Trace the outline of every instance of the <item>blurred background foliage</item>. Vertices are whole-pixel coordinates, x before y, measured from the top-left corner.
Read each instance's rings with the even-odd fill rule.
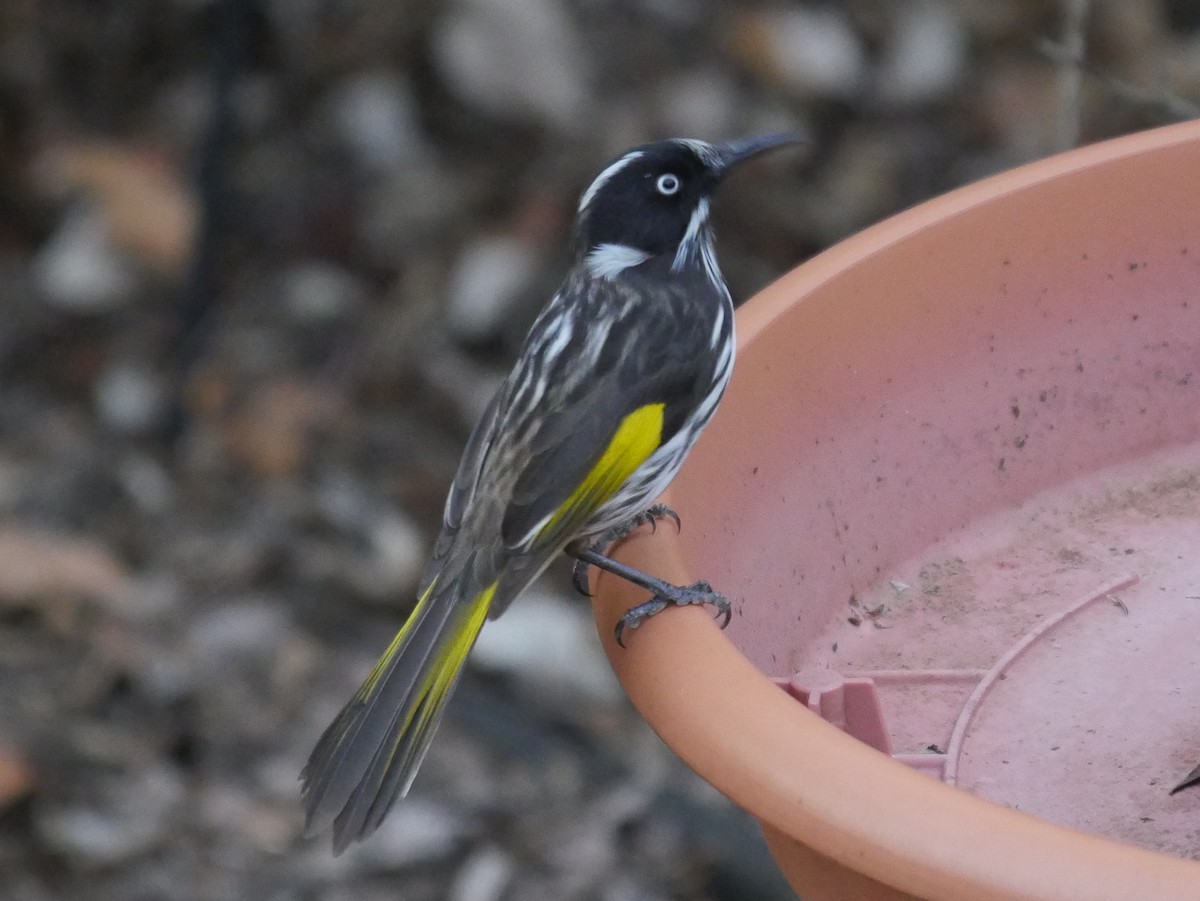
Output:
[[[846,235],[944,190],[1074,145],[1194,116],[1200,92],[1200,4],[1178,0],[855,0],[807,3],[668,0],[4,0],[0,20],[0,898],[79,899],[764,899],[788,897],[749,821],[684,769],[629,709],[599,653],[587,611],[560,569],[487,630],[414,791],[374,839],[339,858],[301,835],[296,776],[314,740],[403,619],[463,440],[564,267],[567,232],[577,195],[603,163],[630,145],[669,135],[717,139],[770,130],[798,130],[809,143],[737,175],[715,210],[721,260],[739,299]]]

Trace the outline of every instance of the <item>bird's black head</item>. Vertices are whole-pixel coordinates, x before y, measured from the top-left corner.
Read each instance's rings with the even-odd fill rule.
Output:
[[[597,274],[611,274],[647,258],[670,254],[677,262],[702,251],[709,238],[708,219],[710,198],[719,181],[738,163],[771,148],[797,140],[789,135],[772,135],[721,144],[685,139],[664,140],[633,148],[609,164],[584,192],[579,203],[576,248],[590,259]]]

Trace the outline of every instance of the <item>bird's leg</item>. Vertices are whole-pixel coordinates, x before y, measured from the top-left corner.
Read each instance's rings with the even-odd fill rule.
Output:
[[[653,532],[657,529],[657,520],[668,518],[673,519],[678,533],[681,525],[680,516],[666,504],[656,504],[637,514],[621,525],[612,528],[603,533],[596,539],[584,546],[585,550],[602,553],[614,542],[626,537],[643,525],[650,524]],[[567,553],[575,558],[572,574],[573,585],[579,593],[587,597],[591,597],[587,576],[589,563],[582,559],[574,548],[568,547]]]
[[[725,597],[713,590],[709,583],[701,581],[685,586],[678,586],[649,575],[609,557],[591,548],[570,552],[586,565],[593,565],[605,570],[651,592],[652,598],[627,610],[615,626],[615,636],[618,644],[624,648],[623,636],[626,629],[635,629],[648,619],[670,606],[710,605],[716,608],[718,616],[723,618],[722,628],[728,625],[731,617],[731,604]]]

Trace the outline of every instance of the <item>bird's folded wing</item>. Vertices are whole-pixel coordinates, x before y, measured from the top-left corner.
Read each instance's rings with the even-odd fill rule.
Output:
[[[561,545],[575,535],[593,515],[666,440],[664,400],[622,405],[609,404],[606,409],[594,407],[583,416],[566,418],[539,436],[541,447],[531,455],[516,484],[502,524],[502,536],[507,546],[525,551]]]
[[[504,485],[501,537],[506,550],[525,554],[563,546],[654,452],[679,431],[711,387],[712,368],[705,361],[711,327],[679,315],[665,315],[649,321],[622,319],[592,333],[604,335],[596,347],[577,356],[525,357],[484,416],[471,439],[448,503],[445,533],[455,532],[465,511],[485,485]],[[541,384],[535,409],[521,408],[522,386],[534,382]],[[683,288],[660,292],[659,304],[685,304]]]

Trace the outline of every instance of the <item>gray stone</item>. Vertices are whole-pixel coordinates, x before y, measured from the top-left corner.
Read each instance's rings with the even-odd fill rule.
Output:
[[[660,83],[658,87],[657,108],[665,134],[695,137],[710,140],[734,137],[739,127],[738,118],[745,108],[738,87],[731,74],[713,65],[684,71]]]
[[[282,299],[287,313],[299,322],[319,323],[343,318],[353,313],[361,304],[367,294],[367,289],[361,280],[342,266],[323,260],[308,260],[292,266],[282,276]]]
[[[106,425],[115,431],[130,434],[140,433],[160,422],[167,409],[168,395],[167,387],[160,373],[136,363],[119,362],[102,372],[94,387],[94,398],[99,416]]]
[[[395,805],[370,841],[353,846],[351,852],[356,863],[365,868],[376,870],[395,870],[443,859],[454,853],[470,833],[467,823],[448,807],[430,800],[410,796]]]
[[[448,892],[448,901],[500,901],[511,882],[516,868],[516,862],[497,846],[488,845],[472,853],[457,872]]]
[[[98,209],[86,204],[79,204],[69,209],[51,237],[41,248],[33,262],[34,282],[46,301],[54,306],[78,312],[95,312],[109,310],[123,305],[130,300],[139,283],[135,269],[111,243],[103,216]]]
[[[843,11],[832,6],[774,8],[762,14],[761,29],[774,69],[785,85],[801,96],[831,99],[851,99],[858,95],[866,78],[868,58],[862,40]]]
[[[953,12],[943,5],[931,1],[896,5],[894,26],[889,30],[884,56],[875,75],[879,99],[888,104],[916,104],[937,100],[957,90],[967,69],[969,45],[967,33]]]
[[[168,820],[172,813],[183,801],[185,794],[181,778],[167,766],[156,766],[141,773],[106,782],[100,790],[101,798],[94,803],[39,810],[35,815],[35,823],[46,844],[58,852],[69,856],[75,864],[87,867],[113,866],[160,845],[169,838]]]
[[[474,649],[472,659],[475,665],[510,674],[537,688],[540,693],[611,703],[621,698],[622,691],[599,644],[588,605],[582,598],[577,602],[535,587],[523,594],[501,617],[485,626]]]
[[[398,72],[386,68],[354,74],[333,87],[324,100],[324,115],[330,123],[334,139],[349,149],[358,164],[368,171],[391,171],[408,163],[416,156],[424,152],[424,143],[414,101],[407,80]]]
[[[432,49],[435,64],[450,88],[467,103],[499,117],[547,121],[566,131],[578,130],[584,118],[584,104],[587,92],[584,66],[587,56],[563,6],[551,0],[462,0],[440,19],[433,34]]]
[[[452,334],[463,340],[479,341],[494,337],[505,323],[521,293],[529,289],[539,270],[539,254],[529,243],[511,235],[499,234],[478,237],[461,250],[450,274],[446,290],[445,320]]]

